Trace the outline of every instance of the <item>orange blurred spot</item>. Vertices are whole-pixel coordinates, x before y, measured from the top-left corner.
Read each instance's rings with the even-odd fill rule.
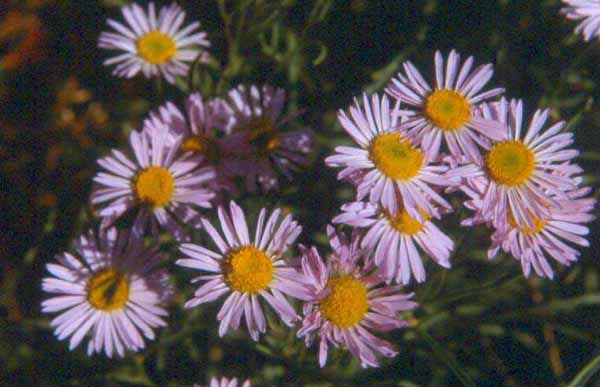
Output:
[[[42,52],[40,46],[40,42],[43,36],[41,23],[36,15],[24,14],[18,11],[9,11],[0,23],[0,49],[8,52],[0,57],[0,67],[6,70],[14,70],[27,63],[31,63],[39,60],[42,56]]]

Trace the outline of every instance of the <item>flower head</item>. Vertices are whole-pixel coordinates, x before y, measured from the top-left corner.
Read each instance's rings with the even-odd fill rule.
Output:
[[[564,7],[561,11],[568,19],[580,21],[575,29],[575,33],[582,34],[585,41],[589,41],[593,38],[600,38],[600,2],[597,0],[563,0],[563,3],[568,7]]]
[[[480,66],[471,71],[474,60],[471,56],[460,66],[460,55],[453,50],[449,54],[445,67],[443,57],[438,50],[435,55],[435,85],[433,89],[411,62],[403,63],[405,74],[399,73],[385,91],[408,107],[395,112],[403,117],[401,128],[407,130],[410,137],[414,138],[417,144],[430,151],[432,159],[436,159],[441,145],[442,135],[451,154],[456,157],[465,155],[475,162],[482,159],[477,145],[489,144],[489,140],[499,140],[505,137],[505,129],[498,123],[473,114],[479,103],[504,93],[504,88],[496,88],[483,92],[482,90],[493,75],[492,65],[488,64]]]
[[[229,379],[224,377],[218,378],[214,377],[212,378],[211,378],[209,387],[236,387],[238,386],[238,382],[237,378],[235,378]],[[243,387],[250,387],[251,385],[249,380],[247,380],[240,386]],[[201,385],[195,383],[194,387],[201,387]]]
[[[529,276],[532,267],[539,276],[553,278],[554,273],[548,261],[548,256],[560,264],[568,266],[577,260],[580,253],[566,242],[580,246],[586,247],[590,244],[585,238],[590,229],[582,224],[590,222],[595,218],[591,213],[596,203],[596,199],[583,197],[590,192],[590,188],[580,188],[569,192],[567,199],[559,200],[560,207],[551,207],[547,214],[542,218],[533,217],[532,226],[521,226],[517,225],[511,212],[508,213],[508,222],[496,230],[492,236],[492,245],[488,253],[491,259],[500,248],[520,261],[525,276]]]
[[[286,125],[294,116],[282,116],[285,103],[285,91],[279,88],[274,88],[268,85],[260,87],[253,85],[249,87],[241,85],[229,92],[226,101],[230,119],[227,124],[227,128],[233,133],[241,133],[245,136],[250,147],[250,151],[238,161],[237,174],[246,178],[246,183],[250,190],[254,190],[257,181],[264,191],[275,189],[279,186],[276,169],[289,179],[292,172],[308,164],[307,156],[314,148],[312,131],[307,128],[295,130],[285,130]]]
[[[226,191],[235,191],[234,177],[236,172],[236,168],[242,155],[248,154],[251,150],[243,133],[233,133],[225,128],[229,117],[222,99],[204,100],[198,92],[188,96],[185,101],[185,114],[171,102],[167,102],[158,108],[145,122],[145,127],[167,127],[169,132],[168,141],[169,145],[179,146],[180,153],[188,152],[192,155],[201,157],[201,165],[214,167],[216,173],[215,178],[208,182],[208,186],[213,192]]]
[[[65,252],[56,258],[58,262],[46,264],[51,276],[44,278],[42,287],[45,292],[53,295],[42,302],[42,313],[60,313],[50,322],[59,341],[70,337],[69,349],[74,349],[89,332],[90,338],[87,349],[88,355],[103,351],[109,358],[116,352],[121,358],[126,350],[137,351],[145,347],[143,336],[151,340],[155,339],[153,328],[167,326],[162,317],[168,316],[164,306],[171,292],[166,270],[157,268],[164,258],[158,253],[158,246],[144,247],[143,240],[134,234],[118,233],[116,229],[110,228],[100,234],[98,239],[90,232],[80,237],[76,246],[76,255]]]
[[[549,208],[561,206],[557,198],[567,199],[565,192],[576,187],[576,181],[569,175],[561,172],[569,171],[564,162],[572,160],[579,153],[575,150],[566,149],[572,142],[572,133],[560,133],[565,124],[562,120],[543,131],[550,110],[539,110],[535,112],[526,134],[522,137],[522,122],[523,110],[521,101],[513,100],[508,104],[503,98],[499,103],[482,105],[481,113],[484,117],[497,120],[506,125],[509,132],[506,140],[494,143],[487,147],[482,165],[470,164],[453,168],[446,174],[452,179],[474,180],[464,186],[477,187],[483,191],[482,197],[478,202],[478,213],[475,217],[481,222],[490,222],[498,227],[506,223],[509,210],[513,215],[514,221],[521,227],[534,227],[534,218],[546,218],[549,213]]]
[[[94,178],[96,185],[92,195],[92,204],[98,208],[98,214],[105,219],[119,217],[131,209],[135,209],[134,231],[141,234],[149,223],[155,231],[157,223],[173,232],[176,238],[182,238],[186,235],[179,222],[187,222],[200,215],[195,208],[200,207],[209,208],[214,193],[204,187],[215,177],[214,167],[200,167],[201,157],[189,154],[178,155],[178,145],[169,145],[169,129],[163,125],[147,126],[143,132],[132,131],[130,135],[130,146],[135,157],[134,162],[119,150],[113,150],[111,155],[98,160],[98,163],[104,171],[98,173]],[[181,142],[183,138],[179,137],[175,142]]]
[[[161,7],[157,15],[154,3],[150,2],[146,11],[136,3],[122,7],[122,12],[126,25],[111,19],[106,20],[108,24],[114,31],[101,33],[98,46],[110,50],[122,51],[122,53],[105,60],[104,65],[116,65],[113,74],[120,77],[131,78],[141,71],[146,78],[163,76],[169,83],[175,83],[175,76],[187,74],[190,63],[198,59],[205,61],[207,55],[204,49],[210,45],[206,37],[206,32],[198,31],[199,21],[182,28],[186,13],[174,2],[169,6]]]
[[[325,159],[327,165],[334,167],[344,167],[337,178],[352,178],[357,184],[357,199],[361,200],[368,195],[370,202],[379,203],[390,213],[396,213],[401,205],[411,217],[421,220],[419,208],[427,214],[439,217],[438,206],[445,210],[450,210],[450,204],[428,185],[444,186],[449,182],[441,176],[447,170],[446,166],[430,164],[431,156],[428,148],[418,147],[402,132],[398,130],[398,119],[390,114],[390,108],[387,96],[380,97],[375,94],[370,99],[364,94],[362,106],[358,100],[350,108],[350,118],[345,111],[339,111],[338,120],[344,129],[359,147],[339,146],[335,148],[336,154]]]
[[[238,329],[242,315],[244,316],[249,333],[254,340],[258,340],[259,334],[265,332],[266,324],[260,301],[262,299],[272,306],[286,324],[291,325],[299,318],[283,293],[296,298],[306,298],[307,294],[302,284],[302,275],[284,261],[283,256],[301,232],[301,227],[288,215],[280,220],[281,210],[277,209],[268,217],[265,208],[260,211],[254,239],[251,241],[244,213],[235,202],[230,202],[230,217],[223,207],[219,207],[218,213],[225,240],[207,219],[202,219],[202,224],[218,248],[219,253],[195,244],[185,243],[181,245],[180,250],[186,257],[177,261],[178,265],[211,273],[197,278],[205,283],[196,290],[192,299],[185,304],[185,308],[191,308],[203,303],[214,301],[224,295],[229,294],[217,316],[220,322],[219,335],[223,337],[229,328]]]
[[[304,317],[301,328],[298,332],[298,337],[304,338],[307,346],[311,346],[316,336],[319,338],[319,362],[321,367],[325,366],[329,345],[348,348],[353,355],[360,359],[362,367],[375,367],[379,366],[378,355],[393,357],[397,354],[390,343],[375,336],[370,331],[388,331],[406,326],[408,324],[398,317],[397,313],[415,308],[417,304],[410,300],[414,294],[405,295],[400,293],[401,286],[385,286],[381,278],[373,272],[372,262],[367,258],[361,248],[358,233],[354,233],[351,240],[346,240],[343,235],[338,236],[332,226],[328,228],[328,234],[333,252],[324,264],[315,247],[303,249],[302,266],[310,296],[303,309]]]
[[[394,281],[407,285],[413,276],[419,282],[425,281],[426,275],[422,260],[416,246],[425,252],[438,264],[446,268],[450,267],[450,254],[454,247],[453,241],[436,226],[424,212],[421,221],[414,219],[400,206],[396,213],[392,214],[375,204],[362,202],[353,202],[342,206],[343,213],[333,219],[333,223],[343,223],[354,227],[369,228],[360,245],[374,255],[374,261],[380,271],[381,276],[388,282]]]

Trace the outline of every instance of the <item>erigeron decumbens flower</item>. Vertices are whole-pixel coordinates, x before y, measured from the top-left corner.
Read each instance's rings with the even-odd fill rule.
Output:
[[[162,125],[146,125],[142,132],[132,131],[129,138],[129,144],[135,157],[133,161],[120,151],[113,148],[110,155],[97,160],[102,170],[94,178],[95,186],[91,196],[92,203],[97,209],[98,215],[106,220],[119,217],[129,210],[136,211],[133,226],[134,232],[143,233],[149,224],[155,234],[159,225],[169,230],[178,239],[185,237],[184,224],[199,216],[198,208],[211,208],[210,201],[215,194],[205,187],[215,176],[214,167],[200,167],[203,157],[190,154],[179,155],[178,145],[169,145],[170,134],[167,127]],[[179,137],[175,143],[181,142],[183,137]]]
[[[206,100],[198,93],[194,93],[185,98],[185,114],[171,102],[167,102],[151,113],[149,118],[145,122],[145,126],[163,126],[168,128],[169,134],[168,143],[172,146],[179,146],[181,153],[189,152],[202,157],[202,165],[214,166],[216,173],[214,178],[208,182],[208,186],[213,192],[226,191],[235,191],[235,185],[233,179],[236,173],[236,166],[241,155],[249,153],[251,149],[246,142],[246,136],[241,132],[233,133],[225,127],[229,119],[223,100],[217,99]]]
[[[210,273],[196,278],[204,283],[195,292],[193,297],[184,305],[188,309],[201,304],[214,301],[226,294],[229,294],[217,316],[220,322],[219,335],[224,336],[228,329],[238,329],[243,315],[247,328],[252,338],[257,341],[260,333],[266,332],[266,323],[260,300],[265,300],[289,327],[299,318],[284,294],[297,298],[304,299],[309,296],[303,286],[303,276],[294,268],[287,264],[283,256],[300,234],[301,228],[289,214],[281,218],[281,209],[275,209],[269,217],[265,208],[260,211],[256,227],[256,232],[252,241],[250,236],[244,213],[233,200],[230,204],[230,217],[222,206],[218,208],[218,215],[225,240],[207,219],[202,218],[202,224],[217,247],[218,253],[196,244],[185,243],[180,246],[180,251],[187,257],[177,260],[178,265]]]
[[[211,378],[209,387],[238,387],[238,382],[237,378],[227,379],[229,378],[224,377],[218,378],[215,377]],[[250,387],[251,385],[249,380],[245,380],[241,386],[242,387]],[[194,387],[203,387],[199,384],[195,384]]]
[[[580,21],[574,32],[582,35],[585,41],[589,41],[593,38],[600,38],[600,0],[563,0],[563,2],[566,6],[561,11],[568,19]]]
[[[66,252],[56,257],[57,263],[48,263],[46,266],[51,275],[43,279],[42,286],[44,292],[53,295],[42,302],[42,313],[59,313],[50,324],[59,340],[69,339],[69,350],[76,348],[85,336],[89,336],[87,351],[88,355],[103,352],[110,358],[115,353],[123,358],[126,350],[137,351],[145,347],[143,336],[150,340],[155,339],[154,329],[165,326],[164,317],[168,315],[165,305],[171,293],[167,271],[158,267],[165,258],[160,254],[157,244],[145,248],[143,239],[132,233],[119,232],[114,228],[109,228],[97,235],[90,232],[79,237],[75,247],[75,255]]]
[[[311,297],[303,306],[304,319],[297,335],[305,340],[307,347],[311,346],[316,337],[319,342],[318,358],[321,368],[326,364],[329,345],[346,348],[359,359],[362,367],[379,367],[378,356],[393,357],[397,354],[389,342],[375,336],[371,331],[385,332],[407,326],[407,322],[398,317],[399,312],[411,310],[418,305],[411,300],[414,294],[401,294],[401,286],[386,286],[381,277],[375,273],[373,263],[360,246],[360,237],[357,231],[353,233],[351,239],[347,240],[343,234],[337,235],[333,227],[329,226],[327,232],[333,252],[324,264],[316,248],[304,248],[302,254],[302,268]]]
[[[236,168],[238,175],[245,177],[247,186],[251,191],[255,190],[257,182],[263,191],[268,191],[279,187],[277,171],[290,180],[293,172],[308,165],[308,156],[315,146],[312,132],[309,128],[288,129],[289,123],[296,116],[289,114],[284,115],[286,95],[284,90],[267,85],[260,87],[255,85],[247,86],[241,85],[229,91],[226,99],[229,118],[226,128],[230,133],[244,133],[251,149],[241,157]]]
[[[168,6],[161,7],[157,15],[154,3],[150,1],[147,12],[135,3],[125,6],[121,10],[127,25],[111,19],[106,20],[108,24],[115,31],[100,33],[98,47],[123,52],[104,61],[104,65],[109,66],[116,65],[112,74],[121,77],[130,78],[141,72],[147,78],[163,76],[169,83],[175,83],[175,77],[187,75],[190,63],[198,60],[205,61],[207,56],[205,48],[210,46],[206,32],[198,31],[200,23],[196,21],[182,28],[185,17],[185,13],[175,2]]]
[[[541,277],[553,278],[554,273],[548,261],[548,256],[561,265],[569,266],[578,259],[580,252],[565,242],[584,247],[589,247],[589,242],[584,238],[590,231],[584,224],[590,222],[596,218],[591,213],[594,209],[596,202],[595,198],[583,197],[590,193],[591,189],[587,188],[579,188],[568,192],[568,197],[564,199],[559,199],[559,207],[550,207],[547,215],[542,218],[533,217],[533,226],[518,226],[509,210],[508,216],[508,222],[495,230],[492,236],[492,245],[487,255],[492,259],[500,248],[520,261],[525,276],[529,276],[532,268]]]
[[[440,217],[440,208],[446,211],[451,209],[450,204],[429,186],[444,186],[450,183],[443,175],[447,170],[447,166],[431,164],[431,153],[429,149],[416,146],[404,133],[398,129],[399,124],[398,117],[391,114],[388,96],[379,97],[376,93],[370,98],[364,93],[361,104],[357,98],[349,110],[350,116],[344,111],[340,110],[338,117],[339,122],[358,147],[340,146],[335,148],[336,154],[325,159],[328,166],[345,168],[337,175],[340,180],[352,175],[357,185],[357,201],[368,196],[371,202],[380,203],[388,212],[396,214],[399,203],[413,219],[422,220],[421,211],[431,216]]]
[[[368,230],[362,240],[361,246],[373,255],[375,265],[379,268],[379,272],[384,279],[389,282],[394,281],[405,285],[409,283],[413,276],[417,282],[425,282],[426,275],[422,260],[415,244],[442,267],[450,268],[450,254],[454,247],[454,242],[435,225],[427,214],[423,213],[421,221],[411,218],[407,211],[400,206],[396,213],[392,214],[375,204],[364,202],[354,202],[345,204],[341,208],[343,213],[333,218],[333,223],[342,223],[359,228],[367,228]]]
[[[522,133],[523,110],[522,101],[512,100],[508,102],[503,98],[499,103],[481,105],[481,112],[484,117],[495,119],[505,124],[508,131],[507,139],[493,144],[486,149],[483,165],[469,164],[451,169],[447,174],[450,179],[478,179],[476,185],[482,187],[483,191],[476,217],[483,222],[489,222],[499,228],[508,221],[509,210],[515,222],[521,227],[534,227],[534,219],[548,216],[550,207],[560,207],[559,198],[566,199],[565,191],[576,188],[576,181],[570,176],[558,173],[565,168],[564,161],[569,161],[578,155],[578,151],[566,148],[574,142],[572,133],[561,132],[565,124],[563,120],[544,130],[550,109],[535,111],[524,137]]]
[[[491,64],[481,65],[471,71],[474,60],[471,56],[460,67],[460,56],[452,49],[444,67],[444,60],[439,50],[435,54],[435,85],[433,89],[413,64],[409,60],[403,64],[405,74],[400,73],[394,78],[386,89],[387,93],[400,101],[405,107],[394,112],[403,117],[401,128],[407,130],[410,137],[415,138],[416,144],[429,151],[432,159],[437,159],[443,136],[449,152],[456,157],[464,155],[475,162],[480,161],[481,156],[477,145],[486,145],[491,140],[502,140],[506,131],[498,122],[474,115],[474,111],[479,104],[503,93],[504,88],[496,88],[486,91],[481,91],[492,77],[493,69]]]

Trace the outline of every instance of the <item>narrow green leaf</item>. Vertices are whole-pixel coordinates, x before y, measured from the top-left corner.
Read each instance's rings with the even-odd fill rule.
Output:
[[[598,355],[592,359],[573,379],[569,384],[568,387],[581,387],[585,386],[592,377],[600,368],[600,355]]]
[[[431,336],[424,330],[419,330],[420,334],[423,339],[429,344],[433,352],[434,356],[438,358],[438,360],[444,363],[461,382],[463,385],[475,387],[476,385],[469,375],[463,370],[463,368],[445,348],[441,345]]]

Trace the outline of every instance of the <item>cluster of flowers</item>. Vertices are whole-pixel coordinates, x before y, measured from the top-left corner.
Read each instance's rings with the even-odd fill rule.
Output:
[[[441,266],[449,269],[454,243],[434,222],[453,209],[443,195],[461,190],[468,198],[463,205],[474,212],[462,225],[483,224],[493,229],[490,258],[501,248],[520,261],[526,276],[533,268],[540,276],[553,277],[547,256],[566,266],[576,260],[580,253],[564,241],[586,246],[585,236],[595,200],[585,197],[590,189],[580,188],[582,169],[572,162],[578,152],[570,149],[573,134],[562,132],[563,121],[545,129],[549,111],[536,110],[527,131],[523,131],[523,102],[501,98],[502,88],[482,91],[494,73],[490,64],[473,68],[472,56],[463,62],[454,50],[445,61],[439,52],[435,54],[435,84],[433,88],[410,61],[388,86],[385,95],[361,96],[348,110],[338,112],[339,123],[358,146],[341,146],[325,161],[329,166],[342,168],[338,178],[356,186],[356,201],[344,204],[333,222],[354,227],[349,237],[328,225],[327,234],[332,252],[323,260],[315,247],[299,245],[299,258],[286,257],[303,229],[289,214],[262,209],[251,234],[244,212],[229,196],[240,195],[238,180],[244,180],[248,191],[277,189],[279,173],[289,177],[294,169],[306,165],[314,142],[309,129],[285,130],[292,117],[283,115],[285,92],[268,86],[236,87],[224,98],[205,100],[199,93],[186,97],[184,111],[168,101],[144,120],[141,131],[131,131],[128,153],[116,149],[97,162],[103,170],[97,174],[91,200],[102,220],[99,232],[88,232],[77,239],[74,256],[66,251],[46,267],[52,275],[43,280],[43,291],[56,295],[42,302],[43,313],[61,312],[51,323],[59,340],[70,338],[70,350],[76,347],[89,332],[88,353],[103,352],[109,357],[144,348],[143,336],[152,341],[156,328],[165,326],[166,306],[173,291],[158,248],[158,230],[173,234],[182,256],[175,264],[203,272],[191,282],[201,284],[184,306],[189,309],[227,296],[217,316],[220,337],[240,326],[242,318],[253,341],[267,330],[263,304],[267,303],[288,327],[301,322],[297,335],[309,345],[319,339],[319,365],[325,366],[329,346],[348,348],[364,367],[379,365],[378,357],[397,355],[391,344],[375,336],[372,331],[385,332],[408,325],[398,314],[416,307],[412,294],[402,294],[402,286],[427,279],[420,250]],[[119,76],[131,77],[140,71],[148,77],[161,75],[170,82],[189,71],[186,62],[205,58],[208,41],[196,22],[180,30],[185,14],[176,4],[156,12],[151,2],[147,12],[135,4],[121,9],[128,26],[112,20],[107,21],[118,33],[102,33],[99,46],[127,51],[107,61]],[[203,229],[214,242],[216,250],[194,243],[189,228]],[[203,209],[216,207],[221,232],[206,218]],[[132,214],[130,229],[118,232],[114,222]],[[303,302],[301,317],[289,299]],[[143,241],[146,235],[154,236],[150,247]]]

